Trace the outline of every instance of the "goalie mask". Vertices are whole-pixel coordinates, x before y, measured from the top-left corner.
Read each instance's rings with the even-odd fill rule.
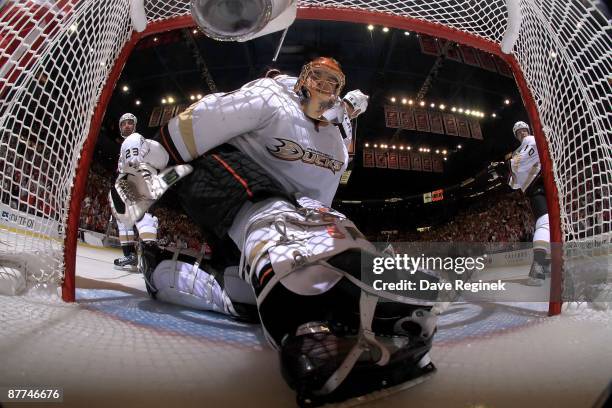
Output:
[[[338,102],[339,95],[342,91],[345,84],[345,77],[338,62],[332,58],[320,57],[303,66],[294,90],[300,97],[303,111],[310,118],[321,121],[327,121],[324,117],[324,113],[335,106]]]
[[[125,138],[129,136],[134,133],[137,125],[137,120],[136,116],[130,113],[125,113],[120,117],[119,122],[119,126],[120,132],[122,137]]]

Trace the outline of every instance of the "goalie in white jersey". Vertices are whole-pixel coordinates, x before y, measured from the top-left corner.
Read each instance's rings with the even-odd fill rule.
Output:
[[[502,172],[509,170],[508,184],[514,189],[520,189],[529,197],[532,211],[536,221],[533,238],[533,260],[527,284],[531,286],[541,286],[546,276],[550,271],[550,238],[548,213],[544,188],[541,173],[541,166],[534,136],[529,134],[529,126],[524,122],[520,121],[515,123],[512,130],[515,137],[521,144],[512,154],[508,164],[499,168]]]
[[[344,75],[338,63],[330,58],[318,58],[304,66],[293,88],[286,86],[293,81],[266,78],[252,81],[233,93],[208,95],[170,121],[155,138],[156,142],[132,173],[135,189],[113,190],[114,213],[128,222],[166,190],[179,199],[190,218],[203,229],[221,239],[229,236],[240,252],[240,268],[219,273],[210,265],[143,246],[143,268],[149,292],[160,300],[246,317],[242,310],[250,292],[265,333],[272,346],[280,350],[284,378],[298,392],[298,402],[314,404],[343,399],[402,383],[434,371],[428,356],[436,326],[436,316],[431,312],[432,300],[406,297],[375,290],[361,279],[361,259],[379,254],[349,219],[329,208],[348,160],[347,139],[336,125],[345,121],[344,115],[356,116],[367,108],[367,96],[354,92],[345,107],[339,97],[345,84]]]

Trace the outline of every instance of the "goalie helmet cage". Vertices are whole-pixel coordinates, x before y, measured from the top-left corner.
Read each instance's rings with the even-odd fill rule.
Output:
[[[5,222],[0,224],[0,258],[15,261],[28,270],[28,278],[36,282],[61,284],[63,300],[74,301],[76,245],[81,206],[96,140],[106,108],[124,65],[137,42],[143,37],[170,30],[194,26],[187,0],[146,0],[144,4],[148,25],[142,34],[132,29],[129,0],[58,0],[54,2],[35,0],[9,1],[0,12],[0,165],[3,181],[0,204]],[[609,239],[611,222],[609,216],[612,167],[609,141],[610,119],[610,86],[608,79],[612,71],[609,44],[610,25],[598,2],[590,0],[484,0],[458,1],[434,0],[298,0],[298,18],[372,24],[427,34],[476,48],[497,55],[510,66],[522,96],[540,153],[550,218],[551,240],[555,242],[578,242],[586,238]],[[553,251],[553,268],[549,314],[560,314],[563,285],[563,261],[567,262],[567,252]]]

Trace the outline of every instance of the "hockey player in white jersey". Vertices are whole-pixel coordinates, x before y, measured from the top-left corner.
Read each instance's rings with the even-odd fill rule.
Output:
[[[120,133],[124,140],[121,145],[117,168],[120,178],[125,173],[125,169],[142,154],[143,146],[147,146],[143,143],[144,138],[136,132],[137,120],[136,116],[131,113],[124,113],[119,120],[119,127]],[[120,242],[124,256],[114,260],[114,265],[123,268],[127,267],[135,269],[137,264],[134,227],[125,225],[117,218],[117,224]],[[157,218],[146,212],[136,224],[139,234],[139,238],[144,241],[155,242],[157,238]]]
[[[533,260],[527,284],[531,286],[541,286],[550,267],[550,242],[549,221],[546,200],[541,173],[541,167],[534,135],[529,134],[529,127],[526,122],[518,121],[513,127],[513,134],[522,144],[514,151],[510,160],[510,171],[509,186],[514,189],[520,189],[529,197],[533,214],[536,221],[533,239]]]
[[[234,92],[207,96],[170,121],[154,139],[163,147],[168,159],[164,166],[141,162],[136,167],[147,172],[163,174],[138,181],[138,172],[133,172],[134,184],[155,184],[149,193],[138,186],[138,194],[116,191],[113,198],[114,212],[127,222],[142,209],[137,195],[153,201],[159,194],[159,187],[174,185],[170,193],[177,197],[192,220],[199,226],[220,238],[229,236],[239,250],[240,266],[232,273],[218,273],[199,262],[143,246],[143,267],[149,292],[161,300],[239,315],[225,278],[239,276],[253,295],[264,332],[273,347],[280,351],[282,372],[288,384],[297,391],[299,404],[312,405],[341,400],[406,382],[435,371],[428,356],[436,328],[436,316],[430,312],[433,300],[376,291],[361,278],[361,260],[380,255],[349,219],[329,208],[348,160],[347,145],[338,126],[338,106],[345,79],[338,63],[331,58],[318,58],[304,66],[292,89],[276,79],[265,78],[251,82]],[[367,108],[367,98],[357,98],[351,104],[356,113]],[[194,167],[173,173],[174,166],[188,162]]]
[[[529,125],[521,120],[513,125],[513,135],[521,144],[511,155],[510,160],[506,163],[501,162],[492,163],[492,167],[498,172],[507,176],[508,184],[512,189],[519,189],[529,197],[532,211],[536,221],[533,238],[533,260],[530,270],[527,285],[532,286],[541,286],[550,270],[550,238],[548,213],[545,194],[541,172],[541,166],[534,136],[529,134]]]

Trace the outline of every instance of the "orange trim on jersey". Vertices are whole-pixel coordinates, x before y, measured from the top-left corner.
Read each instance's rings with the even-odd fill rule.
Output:
[[[253,194],[249,188],[247,182],[235,172],[235,170],[228,164],[216,154],[212,154],[212,157],[216,160],[228,171],[232,174],[232,175],[245,189],[249,198],[253,198]]]
[[[174,148],[169,143],[165,132],[166,126],[162,126],[160,130],[160,138],[163,144],[167,151],[172,157],[176,163],[183,163],[183,160],[175,155]]]
[[[268,275],[274,270],[271,267],[269,268],[263,272],[259,280],[260,285],[263,285],[263,283]]]

